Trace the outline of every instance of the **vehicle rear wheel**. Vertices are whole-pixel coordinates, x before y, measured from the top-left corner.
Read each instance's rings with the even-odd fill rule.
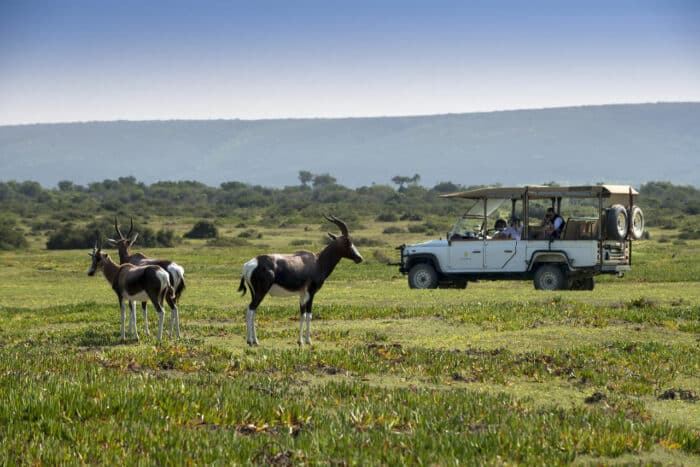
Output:
[[[610,207],[607,211],[605,222],[606,232],[608,239],[620,241],[624,240],[627,236],[629,224],[628,223],[628,214],[624,206],[617,204]]]
[[[433,289],[438,287],[438,277],[434,268],[430,264],[422,263],[421,264],[417,264],[410,269],[408,277],[409,287],[416,289]]]
[[[637,206],[633,206],[629,215],[631,226],[632,237],[636,240],[641,239],[644,233],[644,218],[642,210]]]
[[[538,290],[561,290],[567,285],[566,276],[562,269],[557,264],[546,264],[539,267],[536,271],[534,277],[534,287]]]

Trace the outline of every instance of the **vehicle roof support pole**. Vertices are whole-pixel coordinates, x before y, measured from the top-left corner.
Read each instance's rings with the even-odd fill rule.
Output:
[[[523,234],[522,239],[529,239],[529,200],[528,187],[526,187],[523,196]]]

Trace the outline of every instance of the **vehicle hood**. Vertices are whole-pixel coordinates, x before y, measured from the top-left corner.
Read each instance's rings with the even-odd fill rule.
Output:
[[[417,243],[411,244],[407,244],[406,247],[408,249],[419,249],[439,247],[446,247],[449,243],[445,240],[432,240],[424,242]]]

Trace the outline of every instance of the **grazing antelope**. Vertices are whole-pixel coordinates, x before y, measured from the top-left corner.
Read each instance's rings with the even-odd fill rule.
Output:
[[[125,307],[124,300],[129,301],[130,313],[130,329],[133,333],[135,339],[139,339],[136,324],[135,300],[144,301],[149,299],[157,310],[159,319],[158,340],[162,338],[163,320],[164,313],[163,304],[164,297],[174,297],[174,291],[171,285],[169,274],[162,268],[156,265],[136,266],[129,264],[116,265],[107,254],[101,251],[101,246],[96,243],[93,252],[89,254],[92,258],[92,262],[88,272],[88,276],[93,276],[97,270],[101,269],[105,277],[112,287],[118,298],[121,314],[121,339],[125,340]]]
[[[125,237],[119,228],[117,219],[115,216],[115,229],[118,239],[107,239],[112,245],[117,247],[121,264],[128,263],[135,265],[156,265],[161,267],[167,271],[175,291],[174,297],[166,296],[166,300],[171,310],[171,317],[170,336],[172,337],[174,329],[178,339],[180,336],[178,303],[181,295],[185,288],[184,273],[184,268],[173,261],[150,258],[139,252],[131,254],[130,249],[135,242],[139,234],[135,233],[131,238],[134,226],[132,217],[129,231]],[[146,333],[150,335],[147,318],[147,301],[142,301],[142,307]]]
[[[328,233],[331,241],[318,255],[308,251],[301,251],[291,254],[270,254],[260,255],[250,260],[243,265],[239,291],[245,296],[246,286],[251,290],[251,301],[246,311],[247,342],[250,346],[259,345],[255,324],[255,311],[266,295],[279,296],[299,295],[301,317],[298,344],[302,345],[304,323],[306,323],[305,343],[311,346],[310,327],[312,316],[312,304],[315,295],[342,258],[348,258],[357,263],[363,262],[363,258],[351,241],[346,224],[333,216],[324,216],[326,220],[335,224],[341,230],[341,237]]]

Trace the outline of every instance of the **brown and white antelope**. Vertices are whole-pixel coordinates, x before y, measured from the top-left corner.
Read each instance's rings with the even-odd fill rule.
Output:
[[[125,237],[119,228],[117,218],[115,218],[115,229],[118,239],[107,239],[112,245],[117,247],[121,264],[128,263],[135,265],[156,265],[161,267],[167,271],[170,276],[170,280],[175,292],[174,297],[166,296],[166,300],[171,310],[171,315],[170,336],[173,337],[173,331],[175,331],[177,337],[180,338],[179,317],[178,303],[181,295],[185,288],[184,273],[184,268],[178,264],[172,261],[152,258],[147,257],[139,252],[131,254],[130,249],[135,242],[139,234],[135,232],[132,238],[132,234],[134,227],[132,217],[129,231]],[[147,315],[147,301],[142,301],[142,307],[146,333],[149,334]]]
[[[328,233],[331,241],[318,255],[308,251],[301,251],[291,254],[268,254],[260,255],[250,260],[243,265],[239,291],[245,296],[246,286],[251,290],[251,301],[246,311],[247,343],[251,346],[258,345],[255,321],[255,311],[266,295],[279,296],[300,295],[300,327],[298,345],[302,345],[304,324],[306,323],[305,343],[311,345],[310,330],[312,315],[312,304],[315,295],[342,258],[348,258],[357,263],[363,262],[363,258],[351,241],[346,224],[333,216],[324,216],[326,220],[335,224],[341,230],[341,237]]]
[[[164,298],[174,297],[174,291],[170,282],[170,276],[164,269],[156,265],[137,266],[130,264],[116,265],[108,255],[101,251],[101,245],[96,243],[93,252],[89,254],[93,259],[87,275],[93,276],[98,269],[102,270],[104,276],[111,285],[118,298],[121,314],[121,339],[125,340],[125,300],[129,301],[130,313],[130,329],[133,333],[135,339],[139,339],[136,324],[135,300],[141,301],[150,300],[158,312],[158,341],[162,336],[164,311],[163,302]]]

